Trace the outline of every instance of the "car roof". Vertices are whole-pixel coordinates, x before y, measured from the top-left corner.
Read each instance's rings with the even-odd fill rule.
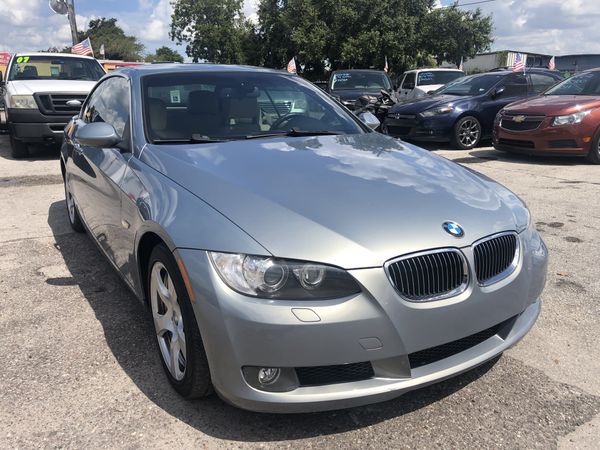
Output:
[[[95,58],[90,57],[76,54],[68,53],[41,52],[22,52],[14,54],[14,57],[27,56],[47,56],[65,58],[75,58],[95,60]]]
[[[130,77],[140,77],[148,75],[159,74],[198,72],[208,73],[212,72],[249,73],[247,72],[262,73],[274,73],[292,76],[297,76],[284,70],[270,69],[251,66],[219,64],[194,63],[160,63],[156,64],[147,64],[135,66],[124,67],[118,70],[118,74]]]
[[[415,72],[428,71],[442,71],[463,72],[462,70],[455,68],[421,68],[417,69],[412,69],[404,72],[407,73]]]
[[[382,70],[372,69],[339,69],[337,70],[336,70],[332,73],[343,72],[362,72],[381,73],[386,73]]]

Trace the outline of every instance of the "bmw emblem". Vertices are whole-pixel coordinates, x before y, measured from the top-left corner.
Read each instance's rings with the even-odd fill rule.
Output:
[[[446,221],[442,225],[445,231],[451,235],[457,238],[462,238],[465,234],[463,229],[458,223],[450,221]]]

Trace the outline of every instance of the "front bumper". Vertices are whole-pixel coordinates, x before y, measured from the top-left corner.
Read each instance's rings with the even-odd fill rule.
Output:
[[[456,297],[428,303],[411,303],[398,296],[381,267],[350,271],[363,288],[363,292],[350,298],[322,301],[273,301],[251,298],[235,293],[224,284],[214,270],[205,251],[182,249],[175,250],[187,266],[198,301],[194,306],[209,362],[214,387],[222,398],[239,407],[255,411],[289,413],[337,409],[363,405],[394,398],[408,391],[437,382],[475,367],[496,356],[519,341],[533,325],[540,311],[539,297],[545,282],[547,251],[537,232],[528,229],[523,235],[523,251],[518,268],[508,277],[492,286],[482,287],[473,282],[466,291]],[[315,385],[301,385],[286,392],[269,392],[250,386],[242,372],[243,366],[297,368],[353,364],[370,362],[374,373],[370,378],[357,381]],[[497,332],[465,350],[417,367],[411,367],[410,355],[473,335],[502,323]],[[468,247],[462,251],[473,268],[473,254]]]
[[[505,151],[534,155],[565,155],[584,156],[589,153],[595,130],[595,125],[588,130],[585,124],[553,127],[549,125],[553,117],[547,117],[536,130],[524,131],[514,131],[503,128],[498,122],[495,123],[493,135],[493,146],[497,149]]]
[[[11,133],[15,138],[24,142],[33,143],[39,143],[43,142],[52,143],[61,143],[63,139],[63,131],[67,123],[71,120],[72,116],[51,116],[43,115],[39,110],[33,109],[29,110],[25,109],[17,109],[11,108],[7,110],[8,124]]]
[[[385,119],[381,130],[386,134],[403,139],[436,142],[446,142],[450,140],[452,135],[452,129],[454,121],[446,117],[439,116],[434,118],[422,119],[418,115],[398,113],[400,114],[389,113]]]

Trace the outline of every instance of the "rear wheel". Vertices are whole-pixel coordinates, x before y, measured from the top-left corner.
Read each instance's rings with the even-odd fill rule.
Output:
[[[147,282],[151,311],[156,333],[158,348],[164,370],[170,383],[179,394],[188,399],[204,397],[212,393],[212,386],[207,358],[192,306],[184,283],[176,263],[171,253],[164,244],[160,244],[153,249],[150,257]]]
[[[454,126],[453,145],[459,149],[465,150],[469,150],[477,146],[481,138],[482,131],[480,122],[473,116],[465,116],[458,120]]]
[[[596,133],[594,140],[592,142],[590,150],[587,156],[588,161],[589,161],[594,164],[600,164],[600,128]]]
[[[29,156],[29,152],[28,145],[24,142],[15,138],[11,132],[10,137],[11,153],[12,157],[16,159],[25,158]]]

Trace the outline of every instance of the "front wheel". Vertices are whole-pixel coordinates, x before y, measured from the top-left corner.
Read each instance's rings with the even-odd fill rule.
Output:
[[[587,160],[594,164],[600,164],[600,129],[596,132],[596,136],[592,142],[590,150],[587,156]]]
[[[16,159],[25,158],[29,156],[29,152],[28,145],[24,142],[15,138],[11,132],[10,136],[11,156]]]
[[[480,122],[474,116],[465,116],[458,120],[454,126],[453,131],[453,145],[459,149],[470,150],[477,146],[481,138],[482,130]]]
[[[179,394],[188,399],[204,397],[212,393],[212,386],[208,362],[198,326],[186,288],[176,263],[169,249],[164,244],[160,244],[152,250],[149,263],[147,284],[151,311],[155,329],[158,348],[164,370],[170,383]]]
[[[75,202],[74,198],[70,190],[66,177],[64,181],[65,199],[67,208],[69,223],[73,230],[79,233],[83,233],[85,231],[80,217]]]

